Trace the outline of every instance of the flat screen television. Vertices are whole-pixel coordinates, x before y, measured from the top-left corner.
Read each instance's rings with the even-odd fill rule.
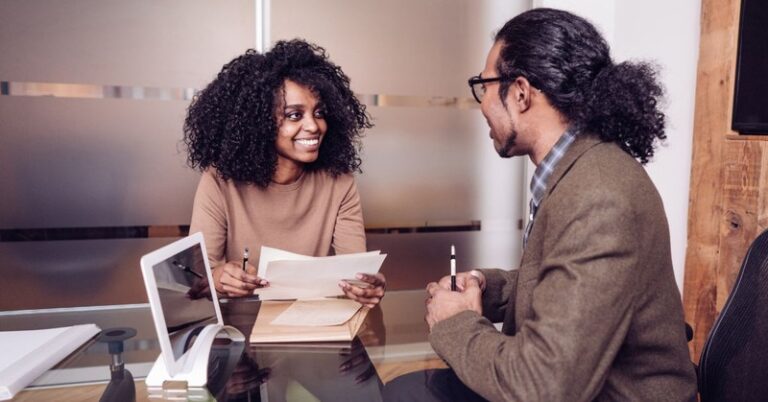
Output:
[[[768,134],[768,0],[742,0],[741,5],[737,60],[736,69],[732,129],[743,134]]]

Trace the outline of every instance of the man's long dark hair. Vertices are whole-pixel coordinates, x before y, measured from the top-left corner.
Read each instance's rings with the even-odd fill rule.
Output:
[[[503,79],[499,93],[504,101],[512,81],[522,75],[535,87],[541,90],[556,109],[561,112],[578,131],[596,134],[603,140],[617,143],[621,148],[644,164],[653,156],[655,141],[665,139],[665,116],[660,109],[663,90],[658,82],[656,70],[650,64],[625,62],[614,65],[610,57],[609,46],[594,26],[584,19],[565,11],[543,8],[538,8],[525,12],[508,21],[494,39],[503,43],[497,69]]]

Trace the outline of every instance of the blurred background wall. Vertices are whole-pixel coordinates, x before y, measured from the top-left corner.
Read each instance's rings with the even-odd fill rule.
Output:
[[[180,142],[185,111],[196,89],[204,87],[225,63],[249,48],[268,48],[275,40],[303,37],[326,48],[332,58],[352,79],[352,87],[367,105],[377,127],[368,132],[363,144],[363,174],[358,176],[370,247],[390,254],[383,269],[390,279],[390,288],[417,288],[447,273],[449,246],[456,243],[460,271],[478,266],[514,267],[519,257],[522,220],[524,160],[502,160],[494,153],[486,125],[465,81],[482,70],[493,32],[506,20],[530,7],[530,1],[326,1],[180,0],[123,2],[112,0],[6,0],[0,3],[0,238],[0,310],[141,303],[146,301],[138,265],[140,256],[185,234],[198,175],[186,166]]]
[[[268,49],[276,40],[302,37],[323,46],[352,79],[352,87],[368,107],[376,125],[363,141],[363,173],[358,177],[370,247],[389,253],[384,268],[393,289],[417,288],[446,273],[448,246],[456,244],[460,271],[475,267],[515,268],[520,254],[520,241],[532,165],[522,158],[502,160],[494,153],[483,118],[465,80],[481,71],[494,34],[509,18],[534,6],[570,9],[596,23],[612,46],[614,59],[655,59],[667,90],[668,140],[646,167],[662,195],[670,224],[675,274],[682,289],[687,224],[695,71],[698,54],[700,2],[696,1],[514,0],[327,1],[289,0],[177,0],[124,2],[113,0],[5,0],[0,3],[0,271],[0,310],[138,303],[146,301],[138,265],[139,256],[186,234],[198,174],[185,166],[185,156],[180,144],[184,114],[195,90],[204,87],[227,61],[249,48]]]

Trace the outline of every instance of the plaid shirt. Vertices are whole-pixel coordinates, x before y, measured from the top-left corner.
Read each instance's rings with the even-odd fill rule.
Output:
[[[546,192],[547,187],[547,182],[557,164],[573,142],[576,136],[574,132],[568,129],[559,139],[535,170],[530,186],[532,197],[529,204],[529,209],[530,213],[528,223],[525,229],[523,240],[523,248],[527,243],[528,237],[530,233],[537,210]]]

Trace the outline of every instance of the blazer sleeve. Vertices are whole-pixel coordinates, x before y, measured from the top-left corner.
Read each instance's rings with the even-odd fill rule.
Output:
[[[637,288],[633,271],[638,262],[638,242],[633,237],[635,226],[629,201],[621,195],[603,191],[584,192],[582,187],[568,189],[562,205],[549,205],[558,215],[557,222],[550,217],[544,237],[544,255],[542,271],[532,294],[532,314],[521,324],[518,332],[511,337],[495,330],[487,319],[471,311],[465,311],[435,325],[429,339],[436,352],[450,365],[465,384],[489,400],[555,400],[588,401],[594,398],[604,382],[612,362],[629,330]]]
[[[517,270],[510,271],[498,269],[483,269],[481,270],[485,277],[485,289],[483,293],[482,300],[483,316],[492,322],[503,322],[506,310],[514,308],[514,303],[518,274]]]
[[[224,198],[213,171],[208,170],[202,174],[195,196],[190,227],[190,233],[202,232],[206,245],[206,250],[211,268],[215,267],[226,262],[226,253],[228,222]]]
[[[332,247],[336,254],[342,254],[366,252],[366,240],[363,219],[361,203],[354,178],[351,176],[347,176],[350,180],[338,211],[333,232]]]

